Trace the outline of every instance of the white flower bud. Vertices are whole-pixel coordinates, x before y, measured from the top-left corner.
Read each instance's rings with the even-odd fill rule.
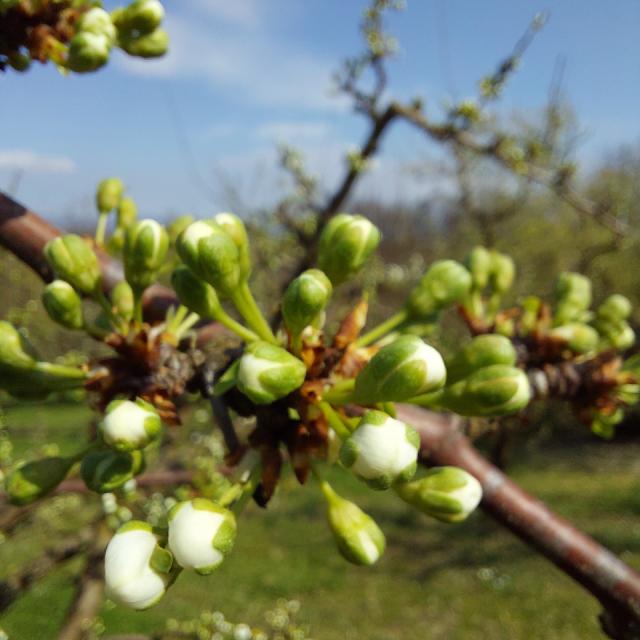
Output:
[[[161,420],[152,405],[138,398],[135,402],[120,400],[113,401],[107,408],[105,418],[101,425],[101,432],[106,444],[118,450],[125,451],[144,448],[159,434],[162,424]]]
[[[169,526],[168,545],[178,564],[186,569],[191,569],[201,574],[209,574],[220,565],[233,546],[236,534],[236,522],[233,513],[205,499],[200,498],[179,503],[172,508],[169,514]]]
[[[372,488],[381,490],[388,489],[394,482],[404,482],[410,479],[416,471],[418,451],[420,443],[418,434],[412,427],[379,411],[369,411],[364,415],[354,433],[344,442],[340,455],[341,461],[345,467],[349,468]]]
[[[139,610],[148,608],[157,603],[164,594],[170,579],[170,573],[173,561],[170,552],[158,546],[158,542],[149,524],[141,521],[131,521],[121,527],[108,545],[105,557],[105,579],[108,597],[121,604]]]

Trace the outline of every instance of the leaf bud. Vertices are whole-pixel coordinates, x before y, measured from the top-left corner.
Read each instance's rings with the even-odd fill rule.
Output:
[[[52,456],[23,463],[9,473],[5,481],[5,489],[10,502],[15,505],[22,506],[29,504],[51,492],[63,481],[74,463],[74,459],[56,456]]]
[[[168,545],[178,564],[185,569],[190,569],[204,575],[209,574],[218,567],[233,547],[236,535],[236,520],[232,512],[206,499],[197,498],[192,500],[178,503],[171,510],[168,517],[169,522]]]
[[[237,385],[240,391],[256,404],[270,404],[296,390],[303,384],[306,374],[306,368],[303,362],[281,347],[262,341],[255,341],[247,346],[240,360],[238,371]]]
[[[417,467],[417,459],[420,442],[417,432],[410,426],[379,411],[371,410],[363,416],[356,429],[344,442],[340,454],[340,459],[343,465],[350,469],[373,489],[384,490],[396,482],[406,482],[414,475]]]
[[[342,213],[335,216],[327,223],[322,232],[319,241],[318,266],[327,276],[334,286],[338,285],[351,278],[362,268],[369,257],[375,250],[380,242],[381,236],[379,229],[371,222],[362,216],[356,216]]]
[[[400,402],[421,394],[436,390],[444,385],[447,373],[444,362],[440,353],[417,336],[405,335],[380,349],[367,364],[357,377],[355,384],[354,401],[363,404],[371,404],[381,402]]]
[[[396,485],[394,489],[401,499],[427,515],[442,521],[452,523],[464,520],[476,509],[482,497],[482,488],[477,479],[463,469],[450,466],[430,468],[423,477],[403,484]]]

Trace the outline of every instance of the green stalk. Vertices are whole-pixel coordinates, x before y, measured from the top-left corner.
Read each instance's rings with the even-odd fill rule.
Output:
[[[124,334],[128,333],[128,328],[122,318],[119,317],[114,313],[112,304],[108,299],[100,286],[98,287],[91,297],[99,304],[107,316],[113,328],[120,333]]]
[[[99,215],[95,235],[95,242],[98,246],[102,247],[104,245],[106,234],[106,228],[108,220],[108,212],[104,213],[102,211]]]
[[[291,334],[291,347],[294,354],[298,356],[302,353],[302,349],[303,345],[302,340],[302,333]]]
[[[355,343],[355,347],[363,347],[378,340],[398,327],[408,320],[409,315],[407,309],[401,309],[401,310],[359,338]]]
[[[252,342],[260,339],[260,337],[254,332],[235,320],[225,312],[221,310],[214,319],[227,328],[235,333],[246,342]]]
[[[425,394],[406,400],[405,402],[419,406],[423,407],[432,408],[438,408],[438,401],[442,394],[442,390],[441,390]]]
[[[87,377],[86,373],[78,368],[46,362],[37,362],[31,370],[40,372],[50,376],[58,377],[62,380],[65,379],[71,381],[84,381]]]
[[[252,470],[248,480],[243,484],[241,493],[237,500],[232,504],[231,509],[237,517],[240,514],[253,494],[260,480],[262,468],[261,463],[257,463]]]
[[[246,281],[231,295],[232,300],[239,312],[249,325],[259,336],[263,340],[277,344],[277,341],[270,327],[259,308],[252,294]]]
[[[355,385],[355,379],[348,379],[342,380],[333,385],[329,390],[323,393],[323,401],[333,404],[341,405],[349,403],[353,398],[353,392]]]
[[[351,435],[351,431],[348,425],[344,422],[340,416],[328,403],[323,401],[319,403],[319,406],[331,427],[336,433],[340,439],[344,441]]]
[[[134,321],[140,326],[143,322],[142,291],[136,290],[133,291],[134,297]]]
[[[184,320],[175,330],[176,339],[181,340],[184,335],[200,320],[200,316],[195,313],[190,313]]]

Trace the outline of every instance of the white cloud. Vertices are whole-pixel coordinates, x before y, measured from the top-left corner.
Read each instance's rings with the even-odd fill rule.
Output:
[[[330,96],[332,74],[336,66],[333,60],[325,60],[291,43],[290,39],[274,37],[265,21],[261,20],[258,28],[254,29],[242,24],[230,28],[201,11],[168,16],[166,27],[170,35],[170,47],[167,55],[157,60],[141,60],[125,56],[118,56],[118,64],[127,72],[142,76],[204,80],[228,95],[246,103],[310,110],[335,110],[344,108],[344,101]]]
[[[258,3],[254,0],[190,0],[190,4],[195,7],[219,20],[247,28],[254,28],[259,22],[260,15]]]
[[[8,150],[0,150],[0,169],[9,170],[20,170],[32,173],[66,174],[73,173],[76,169],[76,165],[72,159],[64,156],[44,154],[25,149],[12,149]]]
[[[326,139],[331,133],[331,128],[328,122],[321,121],[276,121],[263,123],[256,128],[256,135],[260,138],[271,141],[282,142],[295,145],[301,140],[313,140]]]

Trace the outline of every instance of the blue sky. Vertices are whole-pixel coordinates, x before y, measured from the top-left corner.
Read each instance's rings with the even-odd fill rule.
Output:
[[[282,187],[282,177],[274,167],[278,141],[299,146],[329,189],[340,173],[345,151],[360,140],[366,127],[344,101],[330,96],[330,76],[343,58],[360,50],[358,24],[364,1],[354,0],[166,0],[167,25],[172,41],[170,54],[161,61],[141,62],[116,52],[110,65],[97,74],[64,78],[51,66],[35,68],[25,75],[8,73],[0,78],[0,188],[17,187],[17,198],[43,214],[66,223],[93,215],[92,194],[97,180],[110,175],[122,176],[145,215],[162,216],[188,212],[203,216],[229,206],[228,185],[236,189],[248,207],[270,203]],[[508,53],[536,11],[548,9],[551,19],[532,45],[498,108],[503,112],[532,112],[545,103],[556,60],[565,59],[564,92],[577,111],[585,135],[580,155],[592,167],[610,148],[640,139],[640,4],[635,0],[568,0],[536,3],[529,0],[408,0],[406,11],[393,16],[388,27],[400,41],[400,51],[390,68],[390,93],[401,98],[422,95],[432,113],[449,97],[474,96],[477,81]],[[405,126],[399,126],[386,138],[381,159],[361,190],[368,196],[385,198],[425,196],[438,188],[437,180],[407,176],[407,167],[439,158],[436,150]]]

